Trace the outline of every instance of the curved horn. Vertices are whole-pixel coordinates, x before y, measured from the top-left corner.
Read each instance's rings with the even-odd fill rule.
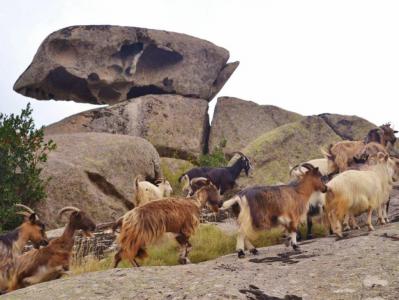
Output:
[[[73,211],[80,212],[81,210],[75,207],[71,206],[68,206],[63,208],[58,212],[57,216],[59,217],[63,216],[61,215],[68,211]]]
[[[28,219],[31,215],[32,214],[25,211],[19,211],[15,213],[23,216],[26,217],[28,217]]]
[[[301,165],[301,166],[309,170],[309,171],[314,169],[315,168],[312,164],[308,163],[304,163],[302,164]]]
[[[241,155],[240,156],[245,158],[248,160],[249,160],[247,156],[241,152],[239,151],[236,151],[232,152],[233,157],[235,154]]]
[[[200,181],[206,181],[210,179],[203,177],[197,177],[192,179],[191,178],[190,185],[191,185]]]
[[[32,209],[25,205],[21,204],[15,204],[16,207],[19,207],[24,209],[31,214],[35,213]]]
[[[292,173],[294,170],[295,169],[300,166],[298,165],[300,164],[298,164],[294,166],[290,169],[289,174],[291,177],[292,175]]]

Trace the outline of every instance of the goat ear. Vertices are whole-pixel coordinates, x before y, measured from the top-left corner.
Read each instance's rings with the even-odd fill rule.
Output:
[[[36,213],[32,213],[31,215],[30,213],[29,220],[33,225],[37,219]]]

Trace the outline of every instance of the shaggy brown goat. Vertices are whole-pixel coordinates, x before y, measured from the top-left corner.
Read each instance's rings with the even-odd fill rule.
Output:
[[[65,207],[59,211],[58,216],[60,217],[66,212],[71,212],[68,223],[64,230],[62,236],[51,240],[48,246],[38,249],[32,250],[18,257],[15,262],[15,267],[9,285],[9,291],[10,291],[38,283],[56,279],[62,276],[69,268],[70,257],[74,243],[74,235],[76,230],[82,230],[86,235],[90,235],[91,232],[95,230],[96,226],[92,220],[88,217],[86,213],[74,207]]]
[[[166,198],[149,202],[126,213],[123,218],[121,232],[118,238],[119,249],[115,256],[114,267],[117,267],[119,263],[122,259],[126,259],[134,266],[139,266],[135,257],[142,258],[147,257],[146,247],[160,238],[167,232],[175,233],[177,241],[181,247],[179,262],[183,264],[190,262],[187,257],[190,247],[189,239],[199,224],[200,209],[207,204],[210,207],[217,212],[220,202],[220,197],[217,189],[207,178],[196,178],[191,181],[199,184],[201,181],[202,186],[192,197]]]
[[[291,183],[287,185],[271,186],[257,186],[248,188],[242,191],[238,195],[223,203],[223,210],[237,204],[241,207],[238,217],[239,230],[237,238],[237,247],[238,257],[241,258],[245,256],[244,252],[245,248],[249,249],[252,254],[257,254],[257,249],[250,243],[249,239],[254,239],[261,230],[268,230],[274,227],[282,225],[288,232],[290,236],[290,241],[293,248],[297,250],[296,232],[301,219],[305,217],[308,210],[309,200],[312,193],[316,191],[326,192],[327,188],[322,179],[322,175],[318,169],[308,164],[301,165],[309,170],[296,182]]]
[[[15,204],[24,210],[16,213],[25,216],[24,222],[19,227],[12,231],[4,234],[0,236],[0,293],[6,290],[10,274],[14,265],[14,258],[22,253],[23,249],[28,242],[31,241],[36,249],[42,246],[47,245],[48,243],[45,231],[45,227],[36,214],[31,208],[21,204]]]

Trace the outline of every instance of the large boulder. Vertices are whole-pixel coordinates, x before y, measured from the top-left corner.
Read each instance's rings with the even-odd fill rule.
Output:
[[[41,44],[32,62],[15,83],[14,90],[21,94],[41,100],[53,99],[58,100],[70,100],[95,104],[113,104],[127,99],[149,94],[175,94],[211,100],[223,86],[238,65],[238,62],[228,64],[229,52],[225,49],[217,46],[207,41],[179,33],[132,27],[102,26],[74,26],[65,28],[52,33]]]
[[[342,139],[325,123],[323,119],[317,116],[309,116],[299,121],[284,125],[262,135],[245,147],[243,151],[251,160],[254,168],[250,177],[240,176],[239,185],[247,186],[257,184],[275,184],[279,182],[287,182],[289,179],[289,167],[308,160],[323,157],[320,148],[327,148],[329,144],[336,143]]]
[[[334,131],[338,135],[345,140],[364,140],[370,130],[377,127],[376,125],[364,119],[357,116],[352,116],[326,113],[319,115]]]
[[[259,105],[253,102],[231,97],[220,97],[217,102],[212,122],[209,140],[209,151],[212,152],[221,142],[226,141],[226,145],[224,149],[225,153],[230,154],[234,151],[238,151],[244,148],[252,141],[261,135],[275,128],[288,123],[300,120],[302,116],[296,113],[285,110],[275,106],[267,105]]]
[[[76,134],[63,134],[46,136],[56,141],[57,149],[49,154],[42,173],[43,178],[52,177],[46,188],[47,198],[38,204],[36,208],[40,216],[50,228],[63,224],[56,217],[58,210],[65,206],[76,206],[88,212],[96,222],[104,222],[114,220],[133,207],[132,201],[134,194],[134,177],[140,174],[150,180],[161,176],[160,159],[156,149],[147,141],[142,138],[102,133],[80,133]]]
[[[161,156],[184,158],[195,158],[204,151],[206,140],[206,136],[209,132],[208,105],[207,101],[199,99],[188,98],[176,95],[148,95],[106,107],[87,111],[72,116],[62,120],[49,126],[45,130],[46,134],[51,134],[81,132],[104,132],[143,137],[152,143],[156,148]]]

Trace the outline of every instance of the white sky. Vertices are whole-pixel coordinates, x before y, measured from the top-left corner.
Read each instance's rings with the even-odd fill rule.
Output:
[[[233,96],[263,104],[271,104],[306,115],[328,112],[361,116],[377,124],[390,121],[399,128],[399,1],[336,1],[282,1],[184,0],[94,1],[15,0],[2,2],[0,10],[0,113],[19,113],[29,100],[34,107],[34,117],[37,125],[45,125],[94,106],[64,101],[39,101],[19,95],[12,90],[14,82],[30,63],[40,43],[51,32],[70,25],[87,24],[107,24],[133,26],[174,31],[188,34],[208,40],[231,51],[231,61],[240,60],[240,65],[218,96]]]

